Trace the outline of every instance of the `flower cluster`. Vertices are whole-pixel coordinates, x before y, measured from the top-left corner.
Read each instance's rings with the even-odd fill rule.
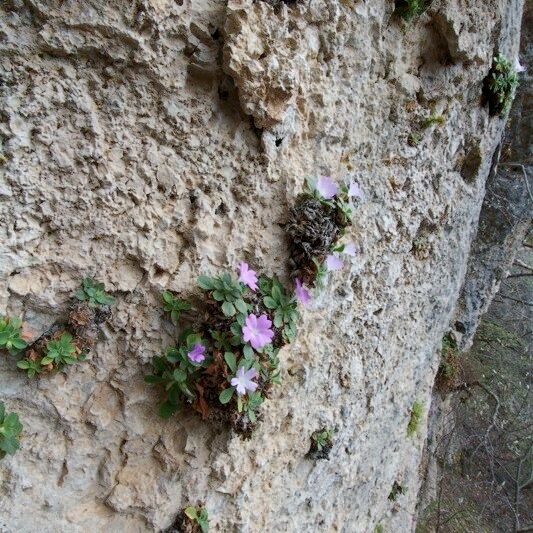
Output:
[[[355,207],[364,197],[359,184],[352,180],[339,184],[328,177],[321,177],[314,182],[310,182],[307,191],[298,197],[289,226],[289,234],[293,237],[293,249],[303,253],[302,268],[292,273],[293,285],[289,291],[276,277],[261,276],[246,262],[240,262],[234,274],[226,272],[218,276],[199,276],[198,285],[204,296],[185,301],[167,291],[163,295],[164,308],[178,328],[177,342],[175,346],[168,348],[164,355],[153,359],[153,372],[145,378],[147,382],[161,384],[166,396],[160,407],[160,416],[168,417],[188,404],[206,419],[225,420],[240,434],[249,436],[260,415],[260,408],[274,384],[280,384],[278,350],[295,339],[299,317],[298,304],[305,307],[312,302],[312,289],[320,284],[320,275],[342,268],[347,257],[355,256],[357,250],[353,242],[339,243]],[[295,228],[303,220],[304,229]]]

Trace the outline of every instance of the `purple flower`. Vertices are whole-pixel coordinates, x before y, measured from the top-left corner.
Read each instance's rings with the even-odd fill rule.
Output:
[[[239,281],[246,285],[255,292],[258,288],[257,283],[257,275],[255,271],[251,270],[246,262],[241,262],[240,267]]]
[[[303,286],[300,279],[296,278],[295,281],[296,284],[295,293],[297,299],[302,305],[306,306],[312,299],[311,295],[308,289]]]
[[[343,261],[336,255],[332,254],[328,255],[326,259],[326,263],[328,271],[336,271],[341,269],[344,265]]]
[[[231,381],[231,385],[236,388],[238,395],[244,395],[247,391],[254,392],[259,385],[251,380],[259,376],[255,368],[252,368],[247,371],[246,372],[242,366],[237,371],[236,376]]]
[[[351,243],[346,244],[344,248],[343,253],[349,256],[355,257],[357,250],[355,245],[353,242],[349,242]]]
[[[358,183],[353,180],[350,180],[349,185],[348,196],[351,198],[357,198],[357,199],[362,201],[364,197],[364,195],[361,188]]]
[[[199,363],[203,362],[205,359],[205,348],[202,344],[198,343],[196,344],[195,344],[192,350],[188,353],[188,357],[192,362]]]
[[[338,185],[330,177],[322,176],[317,180],[315,188],[319,193],[325,200],[329,200],[333,198],[338,192]]]
[[[259,318],[253,314],[249,314],[242,329],[243,333],[243,338],[245,342],[249,342],[253,348],[257,350],[262,348],[266,345],[270,343],[274,336],[274,333],[271,328],[272,323],[265,314],[261,315]]]

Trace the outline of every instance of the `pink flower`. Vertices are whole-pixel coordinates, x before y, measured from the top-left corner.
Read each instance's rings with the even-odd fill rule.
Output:
[[[205,359],[205,348],[202,344],[196,343],[198,344],[195,344],[192,350],[188,353],[188,357],[192,362],[199,363],[203,362]]]
[[[312,299],[311,295],[308,289],[303,286],[300,279],[296,278],[295,281],[296,286],[295,290],[295,294],[297,299],[302,305],[306,306]]]
[[[265,314],[261,315],[258,319],[254,314],[250,314],[246,319],[245,324],[242,329],[243,333],[243,338],[245,342],[249,342],[253,348],[257,350],[262,348],[271,342],[274,336],[274,333],[271,328],[272,323]]]
[[[246,372],[242,366],[237,371],[236,376],[231,381],[231,385],[236,388],[238,395],[244,395],[247,391],[254,392],[259,385],[251,380],[259,376],[255,368],[252,368],[247,371]]]
[[[338,192],[338,185],[330,177],[322,176],[317,180],[315,188],[319,193],[325,200],[329,200],[333,198]]]
[[[355,257],[357,250],[355,245],[353,242],[349,242],[351,243],[346,244],[344,248],[343,253],[349,256]]]
[[[353,180],[350,180],[349,186],[348,195],[351,198],[356,198],[359,200],[363,200],[364,196],[363,192],[358,183]]]
[[[328,255],[326,259],[326,263],[328,271],[336,271],[341,269],[344,265],[343,261],[336,255],[332,254]]]
[[[240,267],[239,281],[246,285],[255,292],[258,288],[257,283],[257,275],[255,271],[251,270],[246,262],[241,262]]]
[[[515,63],[514,68],[516,72],[517,73],[521,73],[525,71],[526,69],[525,67],[521,65],[519,60],[518,55],[515,59]]]

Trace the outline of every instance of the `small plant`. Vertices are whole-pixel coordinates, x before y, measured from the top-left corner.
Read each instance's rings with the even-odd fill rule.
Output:
[[[418,145],[421,141],[423,136],[419,133],[415,132],[411,132],[408,137],[408,142],[409,146],[413,146],[414,147]]]
[[[178,298],[175,298],[171,292],[167,291],[162,293],[162,298],[164,302],[164,310],[169,313],[174,324],[178,324],[182,311],[187,311],[191,309],[191,305],[187,302]]]
[[[406,489],[400,484],[396,481],[394,481],[391,491],[389,494],[388,499],[391,501],[396,501],[399,495],[402,495],[406,493]]]
[[[329,459],[329,455],[333,445],[333,436],[334,432],[333,429],[324,428],[311,434],[311,447],[308,453],[308,457],[315,460],[324,459]]]
[[[27,344],[22,337],[22,322],[20,319],[5,317],[0,319],[0,349],[4,349],[13,354],[14,354],[25,348]]]
[[[21,354],[22,358],[17,363],[17,367],[25,371],[30,378],[49,372],[61,370],[66,366],[85,360],[87,355],[96,342],[98,337],[99,325],[107,319],[111,312],[109,304],[115,300],[103,292],[103,285],[85,278],[81,289],[76,293],[71,301],[66,321],[58,321],[33,342],[25,347]]]
[[[207,509],[204,507],[199,507],[189,506],[183,511],[187,518],[198,525],[202,533],[207,533],[209,529],[209,521]]]
[[[63,333],[59,339],[47,343],[47,354],[41,361],[41,365],[45,366],[51,364],[57,368],[61,368],[66,364],[72,364],[77,363],[78,359],[82,360],[83,356],[78,357],[78,353],[79,351],[73,342],[73,336],[67,333]]]
[[[432,0],[396,0],[396,7],[395,12],[406,21],[409,22],[414,18],[423,14],[428,8]]]
[[[3,459],[8,454],[13,456],[19,447],[19,436],[22,431],[23,427],[19,420],[19,416],[15,413],[6,414],[4,403],[0,402],[0,459]]]
[[[89,305],[94,307],[104,305],[113,305],[115,302],[115,298],[108,295],[105,291],[105,286],[101,283],[96,283],[92,278],[85,278],[82,283],[82,287],[76,292],[75,297],[79,300],[88,302]]]
[[[436,378],[436,386],[442,391],[450,390],[454,387],[460,368],[460,356],[456,341],[450,333],[444,336],[442,341],[441,360]]]
[[[411,414],[409,422],[407,429],[407,436],[412,437],[419,431],[424,411],[424,407],[423,403],[417,400],[414,403],[412,407]]]
[[[198,280],[198,284],[202,289],[210,291],[212,298],[221,304],[221,309],[225,316],[230,317],[234,316],[237,312],[246,313],[248,308],[242,297],[245,286],[232,278],[230,274],[226,273],[221,276],[217,277],[200,276]]]
[[[484,83],[484,93],[489,104],[489,110],[491,115],[503,115],[509,110],[515,95],[518,84],[518,76],[510,61],[500,54],[494,58],[492,67]]]
[[[445,124],[445,120],[444,116],[433,113],[421,123],[421,127],[425,129],[429,128],[433,125],[443,125]]]
[[[288,342],[292,342],[296,335],[296,324],[300,316],[297,310],[297,302],[293,295],[288,295],[283,287],[277,278],[270,278],[262,277],[259,282],[260,293],[264,296],[263,301],[264,305],[269,309],[274,311],[273,319],[275,328],[282,328],[283,336]]]

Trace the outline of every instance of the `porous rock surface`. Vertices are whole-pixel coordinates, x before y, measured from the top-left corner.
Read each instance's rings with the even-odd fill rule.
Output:
[[[324,531],[371,532],[379,522],[389,531],[413,531],[420,459],[426,432],[424,423],[415,439],[405,436],[411,407],[416,398],[427,404],[438,363],[437,351],[461,285],[491,162],[505,123],[480,105],[482,82],[497,50],[512,58],[517,53],[522,0],[435,0],[426,14],[407,25],[394,17],[392,0],[301,0],[292,4],[246,0],[200,0],[76,1],[8,0],[0,6],[1,173],[0,198],[0,313],[21,316],[35,337],[65,311],[68,299],[84,276],[93,275],[118,297],[114,312],[89,360],[54,376],[28,382],[10,355],[0,359],[0,399],[20,414],[25,428],[20,452],[0,462],[0,532],[158,531],[168,526],[183,506],[201,500],[208,506],[213,531]],[[142,380],[151,358],[172,342],[172,325],[162,316],[160,290],[191,291],[196,275],[234,267],[242,258],[258,269],[287,278],[288,248],[283,228],[288,208],[308,176],[356,177],[367,194],[348,234],[360,251],[344,270],[329,277],[326,289],[303,315],[298,341],[281,352],[283,384],[263,407],[264,422],[248,442],[185,412],[166,422],[157,418],[158,393]],[[329,462],[307,460],[311,432],[333,426],[336,431]],[[423,130],[418,144],[408,143],[408,135],[433,111],[445,117],[445,123]],[[387,498],[395,481],[408,489],[393,502]]]

